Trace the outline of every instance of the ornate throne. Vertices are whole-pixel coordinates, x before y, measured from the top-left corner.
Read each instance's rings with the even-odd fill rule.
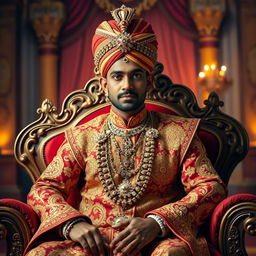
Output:
[[[151,111],[158,111],[174,115],[198,118],[202,119],[199,131],[199,135],[215,168],[223,180],[227,184],[234,168],[245,156],[248,151],[248,139],[246,131],[240,123],[220,110],[223,105],[216,93],[211,93],[209,97],[205,102],[205,107],[200,108],[193,93],[186,86],[174,84],[167,76],[162,74],[163,66],[159,63],[156,67],[154,73],[154,88],[147,97],[146,106]],[[17,162],[25,168],[33,182],[38,178],[48,164],[53,158],[64,139],[64,130],[69,127],[78,125],[86,122],[101,114],[109,112],[110,104],[105,102],[105,96],[96,76],[86,84],[84,89],[73,92],[65,98],[60,114],[49,100],[45,100],[37,111],[40,117],[21,131],[16,140],[15,147],[15,155]],[[256,236],[256,195],[244,194],[238,194],[227,198],[217,206],[206,224],[202,229],[206,234],[213,255],[247,255],[245,248],[245,234]],[[39,220],[32,208],[25,203],[12,199],[0,199],[0,240],[6,239],[7,245],[7,255],[21,255],[32,236],[38,228]],[[74,194],[67,198],[71,205],[74,198]]]

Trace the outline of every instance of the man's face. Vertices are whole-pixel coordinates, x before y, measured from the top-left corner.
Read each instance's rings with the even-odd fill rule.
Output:
[[[142,68],[138,65],[131,61],[126,62],[122,59],[117,60],[108,71],[106,79],[102,78],[102,84],[107,91],[108,97],[112,104],[119,112],[129,114],[129,116],[141,109],[144,105],[147,90],[149,85],[149,81],[147,72]]]

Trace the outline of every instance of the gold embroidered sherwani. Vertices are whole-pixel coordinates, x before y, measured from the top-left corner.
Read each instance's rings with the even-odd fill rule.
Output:
[[[163,218],[171,232],[168,238],[158,240],[148,246],[146,255],[209,255],[208,247],[205,239],[200,233],[198,228],[216,205],[225,197],[225,189],[223,184],[207,157],[205,150],[196,133],[199,122],[197,119],[190,119],[151,112],[153,127],[159,131],[159,136],[155,142],[155,155],[151,177],[147,188],[143,196],[137,201],[135,205],[124,211],[108,197],[98,177],[98,168],[96,158],[97,152],[95,138],[105,127],[106,119],[110,118],[115,125],[122,128],[128,128],[137,127],[146,117],[148,110],[144,109],[129,119],[128,123],[111,110],[109,114],[102,115],[84,124],[71,129],[66,132],[66,139],[52,162],[43,173],[32,188],[28,198],[28,202],[38,214],[41,220],[41,224],[37,232],[32,239],[27,250],[29,255],[88,255],[77,243],[67,240],[63,241],[58,235],[56,229],[63,223],[72,218],[80,216],[87,216],[93,224],[99,228],[105,238],[110,242],[119,232],[110,227],[114,217],[123,214],[130,217],[135,216],[143,217],[149,214],[156,214]],[[82,178],[83,184],[80,192],[81,200],[76,207],[72,207],[66,202],[67,196],[77,187],[78,181]],[[111,149],[113,153],[113,164],[118,168],[118,150],[112,145]],[[140,163],[142,152],[142,144],[138,149],[135,158],[135,166]],[[117,173],[112,173],[114,183],[118,184],[122,181]],[[136,183],[137,174],[130,179],[132,184]],[[134,144],[138,138],[136,134],[132,139]],[[122,138],[120,137],[116,140],[121,143]]]

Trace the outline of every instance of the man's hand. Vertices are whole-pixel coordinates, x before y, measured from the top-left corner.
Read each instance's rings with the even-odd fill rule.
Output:
[[[106,255],[105,253],[104,242],[103,238],[99,230],[94,226],[86,222],[80,222],[76,224],[75,224],[70,231],[69,236],[71,240],[75,241],[80,243],[81,245],[90,255],[95,256],[102,256]]]
[[[136,254],[147,244],[154,240],[161,231],[161,228],[155,220],[151,218],[146,218],[134,217],[136,218],[129,219],[124,223],[120,224],[123,228],[126,224],[126,226],[111,243],[110,246],[113,250],[114,255],[122,256],[127,255],[131,256]],[[118,228],[117,226],[114,228]]]

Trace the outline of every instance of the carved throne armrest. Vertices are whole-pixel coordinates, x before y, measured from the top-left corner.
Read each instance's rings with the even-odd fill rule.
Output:
[[[7,255],[22,255],[24,250],[32,236],[36,231],[39,225],[39,221],[37,215],[30,206],[20,201],[13,199],[0,199],[0,240],[6,239],[7,249]]]
[[[215,209],[212,215],[210,223],[210,241],[212,245],[220,251],[221,255],[238,255],[245,256],[247,255],[245,247],[245,233],[252,236],[256,236],[256,195],[248,194],[238,194],[229,197],[222,201]]]

